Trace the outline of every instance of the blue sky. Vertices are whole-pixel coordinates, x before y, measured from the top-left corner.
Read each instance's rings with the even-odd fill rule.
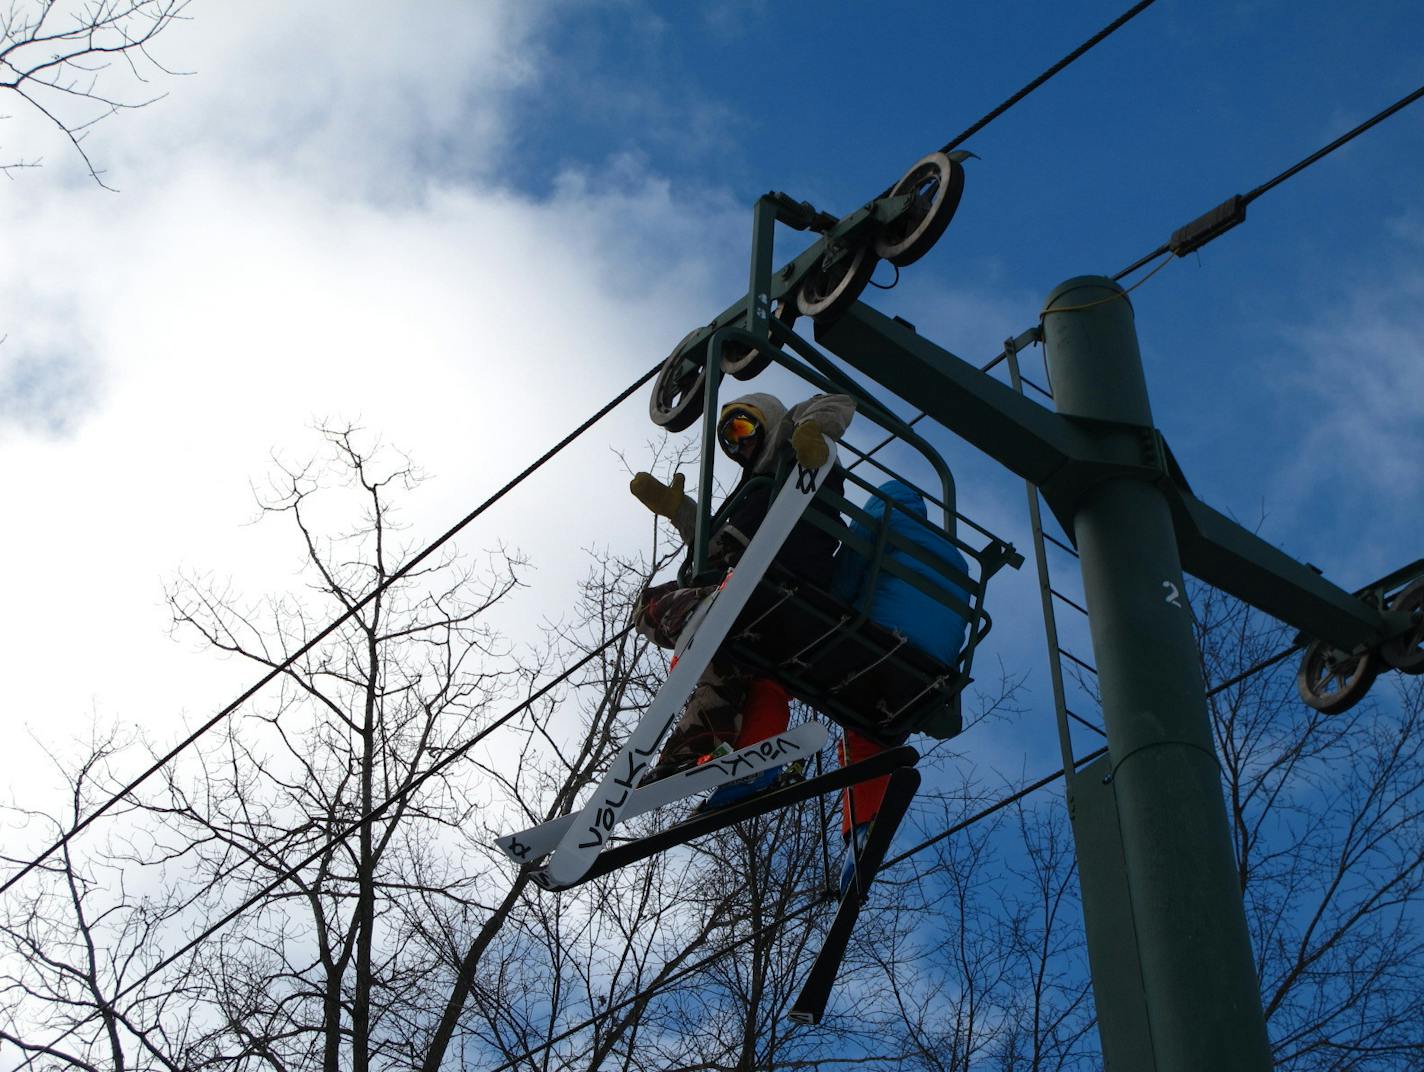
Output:
[[[1267,531],[1354,584],[1409,552],[1411,511],[1398,460],[1417,455],[1421,424],[1407,388],[1420,386],[1418,363],[1401,353],[1415,324],[1424,218],[1418,205],[1424,112],[1405,112],[1252,205],[1247,225],[1167,269],[1134,296],[1158,417],[1204,497],[1252,522],[1265,510]],[[982,314],[936,336],[964,356],[988,355],[1003,336],[1031,323],[1042,295],[1071,274],[1117,270],[1232,193],[1245,191],[1420,84],[1424,20],[1410,4],[1374,4],[1361,14],[1322,4],[1181,4],[1164,0],[970,141],[976,153],[959,217],[934,255],[911,271],[899,293],[869,299],[931,326],[941,304],[977,302]],[[1117,4],[919,5],[595,5],[558,13],[543,45],[548,62],[539,90],[521,96],[505,177],[538,195],[564,167],[597,174],[623,155],[669,181],[676,198],[709,189],[745,205],[766,188],[782,188],[837,212],[848,211],[1116,14]],[[1389,532],[1370,532],[1367,564],[1351,565],[1361,518],[1374,515]],[[1300,512],[1302,492],[1325,492],[1331,507]],[[729,295],[743,270],[736,260],[726,266]]]
[[[441,531],[736,296],[745,283],[751,202],[776,188],[840,214],[856,207],[1127,7],[1127,3],[692,3],[427,0],[407,7],[343,0],[198,0],[156,52],[185,77],[159,78],[166,100],[98,126],[88,144],[121,194],[100,191],[34,117],[0,101],[0,156],[18,146],[46,162],[0,187],[0,447],[12,510],[0,538],[9,571],[0,640],[7,668],[0,784],[26,805],[55,790],[34,741],[65,751],[91,720],[128,722],[160,747],[224,704],[256,675],[169,638],[162,589],[180,568],[209,572],[252,597],[294,588],[300,549],[274,525],[253,525],[252,489],[272,463],[313,452],[312,420],[349,418],[412,455],[433,478],[404,508],[412,546]],[[1255,203],[1245,225],[1163,271],[1132,295],[1155,413],[1197,493],[1350,588],[1424,553],[1416,460],[1424,456],[1424,181],[1424,104],[1418,104]],[[1231,194],[1244,192],[1424,82],[1424,20],[1417,3],[1160,2],[974,138],[965,196],[949,233],[892,291],[867,297],[967,359],[983,361],[1034,320],[1047,293],[1071,275],[1116,271]],[[641,395],[480,522],[459,545],[473,554],[502,540],[527,552],[537,570],[500,619],[517,642],[570,613],[590,545],[629,553],[647,542],[648,518],[623,490],[656,435]],[[1032,563],[991,592],[996,630],[979,659],[978,678],[1028,673],[1024,712],[956,741],[960,765],[995,785],[1050,771],[1057,761]],[[943,432],[935,433],[959,477],[961,508],[1029,552],[1022,486]]]
[[[880,189],[1121,11],[1119,4],[432,3],[394,18],[385,6],[260,2],[238,8],[198,2],[159,52],[189,76],[163,80],[168,99],[97,128],[90,145],[122,194],[98,191],[23,113],[5,127],[5,144],[40,144],[47,165],[0,188],[0,221],[17,256],[0,259],[0,385],[46,405],[0,400],[0,438],[16,499],[33,505],[34,523],[5,533],[6,559],[27,562],[1,642],[34,672],[8,698],[18,723],[51,738],[95,715],[134,720],[160,741],[224,700],[251,676],[167,640],[161,586],[181,566],[216,570],[256,593],[291,584],[293,548],[250,521],[249,480],[263,473],[268,452],[306,453],[313,416],[349,415],[412,453],[437,477],[408,514],[414,536],[437,533],[743,287],[751,201],[773,187],[843,214]],[[1421,553],[1414,459],[1424,455],[1420,174],[1424,158],[1424,110],[1407,111],[1253,205],[1246,225],[1169,267],[1133,295],[1156,415],[1198,493],[1351,587]],[[1117,270],[1226,197],[1255,185],[1424,81],[1424,19],[1412,4],[1159,3],[973,139],[966,192],[951,231],[893,292],[869,297],[965,358],[984,360],[1035,319],[1044,296],[1067,276]],[[583,562],[558,519],[587,518],[579,543],[631,547],[646,534],[613,447],[635,459],[653,434],[640,398],[469,539],[471,551],[502,537],[527,549],[541,572],[511,620],[518,629],[564,613]],[[975,748],[989,766],[1008,771],[1051,763],[1036,597],[1028,570],[996,591],[994,656],[1033,672],[1034,718]],[[967,511],[1028,550],[1020,486],[943,434]],[[89,635],[110,638],[75,663],[66,644],[79,606]]]
[[[1424,147],[1424,111],[1404,112],[1253,204],[1246,225],[1166,269],[1133,295],[1156,414],[1200,496],[1352,587],[1419,555],[1421,509],[1407,469],[1424,444],[1417,342],[1424,216],[1416,205]],[[981,360],[1033,319],[1046,291],[1073,274],[1116,271],[1225,198],[1259,184],[1420,84],[1424,20],[1409,4],[1376,4],[1363,15],[1321,4],[1185,5],[1164,0],[965,144],[983,159],[970,162],[965,197],[948,236],[891,294],[870,292],[866,300],[910,319],[952,351]],[[1121,5],[747,5],[602,5],[565,13],[545,41],[554,62],[541,91],[519,98],[517,130],[503,174],[536,195],[564,168],[597,172],[630,160],[668,180],[677,198],[710,189],[744,205],[771,187],[842,213],[885,186],[922,152],[936,147],[1118,13]],[[1027,550],[1018,489],[968,457],[960,465],[968,513],[978,486],[999,529]],[[997,641],[1013,666],[1030,655],[1036,622],[1022,580],[1005,580],[1003,598],[1029,618],[997,608],[1008,637]],[[724,269],[730,297],[744,270],[736,248]]]

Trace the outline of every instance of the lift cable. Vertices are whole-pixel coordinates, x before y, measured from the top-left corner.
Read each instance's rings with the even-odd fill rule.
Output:
[[[1152,4],[1156,0],[1142,0],[1091,37],[953,138],[941,148],[940,152],[948,153],[993,121]],[[892,434],[847,468],[853,469],[895,439]],[[986,371],[1005,358],[1006,354],[1001,354],[982,369]],[[921,412],[907,423],[911,428],[927,415]],[[898,268],[895,281],[881,289],[888,289],[898,283]],[[880,196],[886,196],[894,189],[892,184]]]
[[[294,866],[282,872],[268,884],[109,998],[114,1003],[167,968],[321,857],[327,851],[385,813],[394,804],[402,800],[479,743],[627,635],[633,627],[629,625],[590,652],[440,761]],[[654,995],[683,978],[710,965],[736,949],[809,912],[825,899],[820,897],[731,942],[707,956],[619,1002],[493,1070],[502,1072],[599,1022],[620,1009]],[[884,863],[881,870],[897,864],[992,815],[1064,776],[1061,768],[1025,786]],[[1293,645],[1206,691],[1208,698],[1284,660],[1298,645]],[[1074,761],[1075,769],[1108,752],[1105,746]],[[83,1025],[77,1023],[47,1045],[52,1049]]]
[[[862,463],[868,461],[882,449],[899,437],[892,432],[846,467],[848,471],[853,470]],[[1038,337],[1040,329],[1036,326],[1020,334],[1014,341],[1015,349],[1028,345]],[[979,368],[986,373],[1007,358],[1008,352],[1007,348]],[[906,427],[912,428],[928,415],[926,411],[921,411],[906,422]]]
[[[654,377],[662,363],[641,376],[559,441],[542,455],[399,568],[236,698],[201,725],[46,848],[0,885],[0,895],[7,891],[44,861],[165,767],[176,757],[230,715],[271,681],[290,670],[297,660],[307,654],[397,581],[401,579],[526,479],[533,474]]]
[[[975,815],[952,826],[882,864],[883,869],[899,863],[1009,805],[1064,776],[1065,770],[1059,769],[1028,784]],[[1293,644],[1278,653],[1260,661],[1238,674],[1205,690],[1205,697],[1210,698],[1281,662],[1300,646]],[[1105,746],[1072,761],[1075,770],[1107,753],[1109,749]]]
[[[651,984],[517,1056],[493,1068],[490,1072],[505,1072],[536,1055],[549,1049],[563,1040],[598,1024],[623,1008],[654,997],[675,983],[702,970],[733,952],[740,947],[763,937],[790,922],[806,914],[824,901],[823,890],[808,891],[815,895],[810,901],[731,941],[704,957]]]
[[[958,135],[949,141],[940,151],[947,153],[958,146],[1109,36],[1151,5],[1156,0],[1141,0],[1038,76]]]
[[[1420,86],[1351,130],[1243,195],[1235,195],[1207,213],[1178,229],[1167,242],[1141,257],[1112,277],[1118,280],[1166,253],[1172,253],[1179,257],[1200,248],[1228,230],[1245,221],[1246,206],[1269,191],[1333,152],[1397,112],[1424,97],[1424,86]]]
[[[1220,683],[1207,690],[1206,697],[1211,698],[1224,690],[1242,682],[1262,671],[1282,662],[1302,647],[1304,641],[1290,645],[1273,655],[1257,662],[1247,669]]]
[[[1061,768],[1024,786],[977,813],[957,823],[883,863],[882,870],[903,861],[1007,807],[1064,776],[1065,771]],[[1073,761],[1075,770],[1107,753],[1109,748],[1104,746]]]
[[[817,898],[736,939],[705,957],[650,985],[540,1044],[494,1068],[490,1072],[505,1072],[573,1035],[597,1024],[622,1008],[654,996],[674,983],[708,966],[744,945],[774,931],[785,924],[803,915],[824,901],[824,895]],[[1063,772],[1059,770],[1020,789],[969,817],[925,843],[883,864],[881,870],[900,862],[933,843],[962,830],[1010,805],[1061,777]],[[1083,757],[1077,765],[1088,762],[1105,752],[1105,748]]]
[[[257,891],[108,998],[111,1004],[129,994],[183,957],[321,858],[324,854],[384,815],[393,806],[409,797],[428,781],[468,754],[476,745],[530,707],[629,634],[635,626],[629,624],[580,658],[523,700],[434,763],[426,770],[354,821],[295,864],[284,869]],[[77,1023],[47,1045],[52,1048],[81,1028],[82,1023]]]

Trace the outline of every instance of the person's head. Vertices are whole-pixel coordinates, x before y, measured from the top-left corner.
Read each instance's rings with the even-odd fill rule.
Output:
[[[722,408],[717,428],[717,441],[722,450],[740,465],[745,467],[752,463],[760,454],[767,435],[766,418],[758,407],[744,402],[732,402]]]
[[[753,473],[764,472],[775,465],[776,452],[790,437],[791,429],[787,420],[787,411],[782,402],[771,394],[753,392],[734,399],[721,407],[717,427],[717,440],[721,449],[744,469]]]

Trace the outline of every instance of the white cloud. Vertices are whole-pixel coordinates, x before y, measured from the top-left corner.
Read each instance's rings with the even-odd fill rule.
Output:
[[[7,498],[15,507],[0,549],[16,568],[0,630],[8,664],[29,670],[7,681],[5,719],[52,740],[81,732],[91,710],[139,722],[158,743],[175,738],[180,714],[204,717],[255,676],[249,669],[191,653],[167,639],[161,583],[183,565],[217,570],[253,595],[290,586],[297,553],[280,526],[239,527],[254,514],[248,481],[263,476],[271,448],[293,456],[312,449],[312,419],[351,418],[407,452],[436,477],[406,513],[412,541],[435,536],[658,358],[740,280],[745,213],[718,192],[675,189],[628,157],[592,175],[564,172],[543,200],[495,184],[510,87],[535,76],[537,5],[424,5],[397,23],[357,23],[348,4],[198,7],[172,46],[197,73],[148,111],[112,120],[103,150],[124,193],[116,196],[42,170],[18,178],[0,207],[0,229],[21,256],[0,260],[0,381],[12,387],[3,405]],[[505,539],[534,557],[539,592],[511,622],[526,626],[572,601],[583,545],[641,540],[647,527],[609,443],[637,452],[653,434],[643,395],[512,496],[461,542],[471,552]],[[15,793],[32,792],[26,750],[11,749],[0,762]],[[452,147],[443,171],[422,155],[443,139]]]
[[[1417,495],[1408,492],[1418,484],[1418,459],[1424,455],[1424,362],[1420,361],[1424,324],[1424,273],[1416,267],[1424,241],[1415,221],[1403,220],[1394,230],[1399,241],[1395,256],[1379,264],[1368,277],[1351,279],[1309,323],[1279,329],[1284,356],[1276,361],[1283,406],[1293,412],[1300,443],[1282,487],[1271,489],[1271,528],[1295,534],[1291,550],[1313,560],[1348,564],[1329,573],[1347,585],[1363,583],[1405,563],[1388,558],[1374,545],[1397,546],[1398,533],[1416,531],[1424,517]],[[1385,540],[1372,539],[1372,533],[1389,534]]]
[[[39,312],[42,303],[34,299],[27,303],[34,313],[10,325],[10,332],[0,343],[0,444],[16,430],[29,434],[63,436],[71,433],[80,419],[96,404],[100,389],[96,360],[86,339],[79,332],[53,330],[62,315]]]
[[[508,93],[535,79],[540,56],[536,33],[549,11],[544,2],[471,4],[442,0],[415,5],[257,2],[239,4],[203,3],[190,7],[191,21],[166,33],[161,46],[172,65],[193,75],[168,81],[169,100],[103,129],[118,170],[152,173],[156,155],[179,162],[195,154],[223,159],[245,170],[261,168],[345,196],[362,193],[384,197],[419,191],[427,178],[446,179],[487,173],[507,135]]]

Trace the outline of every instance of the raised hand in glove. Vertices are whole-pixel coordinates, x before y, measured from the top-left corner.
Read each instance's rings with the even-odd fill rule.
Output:
[[[823,436],[823,432],[814,419],[808,419],[799,423],[793,431],[791,442],[798,464],[806,469],[817,470],[825,463],[829,455],[829,451]]]
[[[684,476],[680,472],[674,475],[671,485],[666,485],[647,472],[638,472],[630,481],[630,492],[654,514],[672,519],[675,515],[684,498]]]

